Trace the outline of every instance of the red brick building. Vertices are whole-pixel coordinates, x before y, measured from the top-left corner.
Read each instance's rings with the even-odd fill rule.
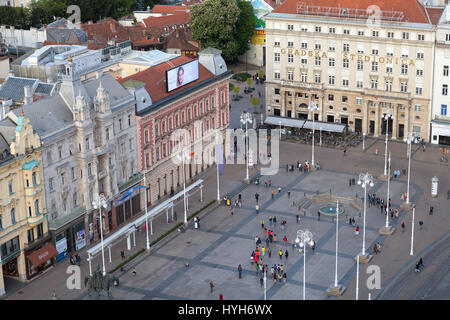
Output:
[[[199,78],[168,93],[166,87],[166,71],[195,59],[184,56],[180,56],[150,68],[121,80],[122,85],[136,96],[136,117],[138,164],[139,171],[149,171],[146,181],[149,186],[148,202],[151,204],[183,185],[182,168],[174,159],[178,153],[180,145],[170,139],[171,133],[178,129],[186,129],[190,137],[190,141],[197,144],[194,151],[193,159],[185,167],[186,181],[190,181],[197,174],[209,167],[209,163],[200,159],[214,160],[209,152],[215,143],[215,135],[213,129],[225,130],[229,123],[229,80],[232,74],[228,70],[219,50],[208,48],[199,53]],[[204,157],[205,152],[210,155]]]

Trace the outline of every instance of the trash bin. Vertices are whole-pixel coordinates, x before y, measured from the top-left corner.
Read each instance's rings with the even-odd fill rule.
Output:
[[[199,228],[199,224],[198,221],[195,221],[194,224],[194,228],[197,229]]]
[[[114,286],[119,286],[120,282],[118,277],[114,277],[113,282],[114,280]]]
[[[437,197],[438,193],[438,183],[439,179],[435,176],[432,178],[431,191],[431,196],[433,197]]]

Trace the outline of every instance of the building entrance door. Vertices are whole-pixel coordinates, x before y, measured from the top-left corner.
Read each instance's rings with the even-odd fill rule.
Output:
[[[403,124],[399,124],[398,131],[398,136],[399,138],[403,138],[404,136],[404,126]]]
[[[382,132],[380,133],[385,134],[386,134],[386,121],[384,120],[382,120],[382,126],[381,130]],[[388,130],[389,130],[388,134],[392,134],[392,130],[393,120],[391,119],[387,120],[389,121],[389,126]]]
[[[280,116],[281,115],[280,110],[281,109],[275,108],[274,111],[274,116]]]
[[[372,135],[374,134],[375,122],[376,121],[371,120],[369,123],[369,134],[373,134]]]
[[[289,110],[287,112],[287,117],[291,118],[292,116],[292,112],[293,111]]]
[[[298,118],[303,120],[307,120],[308,118],[308,114],[306,113],[298,113]]]
[[[362,132],[362,119],[355,119],[355,131],[358,132]]]
[[[334,116],[332,115],[327,115],[327,122],[332,123],[334,123]]]

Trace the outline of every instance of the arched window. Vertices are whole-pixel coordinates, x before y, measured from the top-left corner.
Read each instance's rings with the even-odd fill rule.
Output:
[[[15,210],[13,207],[11,210],[11,220],[12,224],[15,224],[16,222]]]
[[[32,174],[32,178],[33,186],[36,186],[38,184],[37,181],[37,177],[36,172],[33,172]]]

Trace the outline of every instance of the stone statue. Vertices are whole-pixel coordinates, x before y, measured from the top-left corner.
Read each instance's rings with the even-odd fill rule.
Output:
[[[108,298],[111,299],[113,298],[110,290],[115,280],[114,276],[108,274],[104,276],[100,270],[100,266],[98,265],[92,276],[85,276],[85,285],[88,289],[88,295],[90,296],[92,290],[94,290],[97,294],[98,297],[102,291],[106,291]]]

